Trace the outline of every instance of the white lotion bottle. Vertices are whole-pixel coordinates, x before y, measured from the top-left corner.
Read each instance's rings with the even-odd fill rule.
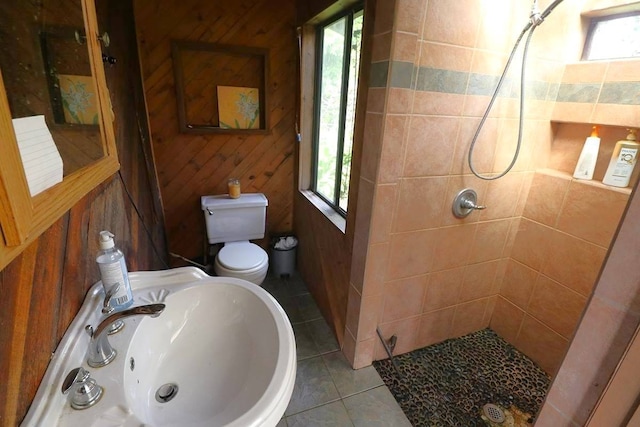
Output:
[[[640,144],[636,142],[636,129],[629,129],[629,133],[625,140],[618,141],[614,149],[608,169],[603,180],[603,184],[618,187],[628,187],[632,173],[637,160]]]
[[[592,180],[598,156],[600,144],[600,139],[598,136],[598,131],[597,126],[593,126],[591,134],[586,140],[581,153],[574,172],[573,177],[577,179],[588,180]]]
[[[112,292],[110,306],[117,310],[121,310],[127,308],[132,305],[133,301],[132,293],[124,254],[115,246],[112,233],[108,231],[101,231],[99,241],[101,250],[96,259],[101,275],[102,283],[106,294]]]

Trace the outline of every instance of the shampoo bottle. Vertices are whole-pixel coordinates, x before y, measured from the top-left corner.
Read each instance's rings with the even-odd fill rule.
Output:
[[[587,138],[584,145],[575,169],[573,176],[575,179],[591,180],[595,169],[600,143],[600,139],[598,136],[598,131],[597,126],[593,126],[591,136]]]
[[[101,250],[98,254],[96,261],[100,270],[102,282],[105,292],[105,294],[118,288],[112,295],[110,304],[114,309],[119,310],[124,309],[132,305],[133,299],[124,254],[115,246],[112,233],[108,231],[101,231],[99,241]]]
[[[629,183],[638,155],[640,145],[636,141],[636,129],[629,129],[629,133],[625,139],[617,142],[612,155],[610,163],[602,183],[607,185],[619,187],[627,187]]]

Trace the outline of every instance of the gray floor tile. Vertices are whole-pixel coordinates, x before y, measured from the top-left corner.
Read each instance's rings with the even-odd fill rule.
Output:
[[[339,399],[339,394],[325,365],[320,357],[303,360],[298,362],[295,384],[292,396],[285,414],[287,416],[313,408]]]
[[[276,426],[277,427],[288,427],[288,425],[285,419],[286,418],[282,418]]]
[[[293,415],[287,418],[288,427],[354,427],[345,408],[341,401],[336,401],[316,408]]]
[[[288,296],[282,296],[276,299],[284,309],[289,319],[292,324],[303,322],[305,320],[299,308],[297,297],[293,297],[286,295]]]
[[[311,334],[320,354],[339,350],[339,345],[331,328],[323,318],[308,322],[306,321],[307,327]]]
[[[411,427],[411,425],[386,386],[382,386],[344,399],[342,400],[355,427]]]
[[[385,384],[373,366],[370,366],[356,370],[352,368],[344,355],[339,351],[326,354],[322,357],[336,386],[341,397],[344,398]]]
[[[312,320],[323,319],[322,315],[316,303],[311,294],[305,294],[292,297],[296,303],[302,321],[308,321]]]
[[[307,323],[292,324],[294,332],[296,344],[296,353],[298,361],[317,356],[320,354],[311,332],[308,327]]]

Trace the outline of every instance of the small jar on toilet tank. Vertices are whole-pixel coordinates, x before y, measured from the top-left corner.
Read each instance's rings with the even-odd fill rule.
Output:
[[[230,197],[231,198],[236,199],[240,197],[241,193],[240,182],[237,178],[232,178],[228,180],[228,193]]]

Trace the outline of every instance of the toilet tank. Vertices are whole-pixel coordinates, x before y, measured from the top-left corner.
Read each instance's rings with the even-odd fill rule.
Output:
[[[227,195],[201,196],[201,206],[205,219],[208,240],[209,244],[258,239],[263,238],[265,230],[266,208],[268,204],[267,198],[262,193],[247,193],[234,200]]]

